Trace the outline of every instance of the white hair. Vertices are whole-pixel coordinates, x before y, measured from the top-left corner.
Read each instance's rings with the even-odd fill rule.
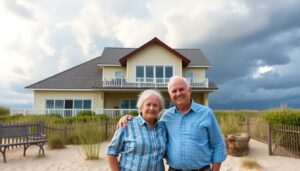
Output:
[[[190,87],[190,84],[187,80],[187,79],[181,76],[173,76],[169,79],[168,86],[168,91],[170,91],[170,88],[171,84],[175,81],[173,80],[179,79],[183,80],[186,86],[186,87]]]
[[[139,112],[141,112],[142,108],[142,106],[145,100],[149,97],[153,95],[157,97],[159,100],[159,104],[160,110],[164,109],[165,106],[163,97],[162,96],[158,91],[151,89],[150,89],[143,91],[139,96],[139,98],[137,102],[137,107]]]

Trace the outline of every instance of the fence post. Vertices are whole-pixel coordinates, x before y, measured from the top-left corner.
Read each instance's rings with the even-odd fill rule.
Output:
[[[269,155],[272,155],[272,127],[271,123],[268,123],[268,141]]]
[[[250,118],[246,117],[246,125],[247,133],[250,137],[249,123],[249,119]]]
[[[108,119],[106,119],[105,122],[105,137],[104,137],[106,141],[108,137]]]
[[[65,126],[64,129],[64,143],[68,142],[67,141],[67,136],[68,126]]]
[[[40,128],[42,133],[45,134],[45,129],[44,122],[40,121],[41,128]]]

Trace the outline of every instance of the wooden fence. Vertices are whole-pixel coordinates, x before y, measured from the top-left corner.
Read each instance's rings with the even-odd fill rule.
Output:
[[[45,124],[44,128],[46,133],[47,137],[51,137],[53,135],[59,135],[62,137],[63,137],[64,142],[67,142],[70,135],[71,134],[77,130],[75,129],[79,129],[83,127],[90,126],[95,126],[99,128],[103,132],[103,136],[104,140],[110,140],[114,134],[114,133],[116,129],[116,122],[106,121],[97,121],[99,122],[87,123],[81,123],[69,125],[63,125],[55,124],[49,125],[51,124]]]
[[[287,156],[288,157],[300,158],[300,127],[289,125],[272,125],[269,123],[267,123],[260,119],[256,118],[247,118],[245,123],[244,124],[248,133],[250,136],[252,138],[265,143],[268,143],[269,153],[269,155]]]

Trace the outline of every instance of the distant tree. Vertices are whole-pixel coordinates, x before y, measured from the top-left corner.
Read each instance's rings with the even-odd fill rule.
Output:
[[[8,107],[2,106],[0,106],[0,116],[2,116],[9,115],[10,111]]]

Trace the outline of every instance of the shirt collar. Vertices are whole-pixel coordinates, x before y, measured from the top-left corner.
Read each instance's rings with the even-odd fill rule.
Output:
[[[139,126],[141,126],[145,124],[148,126],[146,122],[141,115],[141,112],[137,117],[137,121]],[[158,120],[156,118],[156,122],[154,127],[158,126],[159,127],[161,126],[158,124]]]
[[[191,104],[189,109],[187,113],[186,114],[190,112],[191,110],[195,112],[197,108],[197,106],[195,102],[193,102],[195,101],[191,99]],[[174,113],[179,113],[179,110],[175,107],[177,106],[175,106],[171,108],[171,112]]]

